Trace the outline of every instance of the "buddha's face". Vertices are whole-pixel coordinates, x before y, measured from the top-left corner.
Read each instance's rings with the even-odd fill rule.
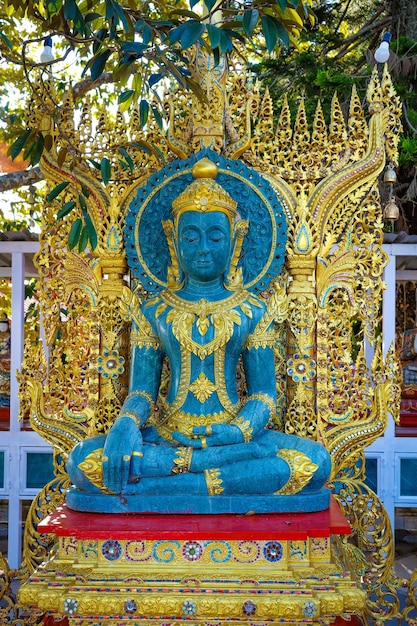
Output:
[[[188,211],[180,216],[178,227],[178,256],[180,265],[186,276],[201,282],[209,282],[223,275],[228,267],[232,248],[232,239],[229,221],[226,215],[219,211],[207,213],[201,213],[194,211]]]

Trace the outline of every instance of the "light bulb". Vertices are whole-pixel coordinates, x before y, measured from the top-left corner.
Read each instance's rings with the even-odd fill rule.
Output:
[[[384,33],[381,43],[374,54],[375,61],[378,63],[384,63],[388,61],[390,54],[389,44],[391,40],[391,34],[388,32]]]
[[[41,63],[49,63],[53,61],[54,60],[54,56],[52,52],[52,39],[51,37],[47,37],[44,41],[44,47],[42,52],[40,56],[40,59]]]

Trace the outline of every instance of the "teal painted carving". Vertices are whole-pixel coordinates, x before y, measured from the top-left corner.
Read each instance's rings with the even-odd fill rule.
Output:
[[[132,319],[132,352],[129,394],[109,435],[85,440],[72,451],[67,468],[74,485],[66,496],[71,508],[95,511],[142,511],[212,513],[229,512],[313,511],[328,507],[329,493],[324,486],[331,467],[328,452],[318,443],[265,428],[275,411],[274,314],[255,293],[265,288],[282,266],[285,242],[285,215],[271,186],[248,167],[211,155],[216,164],[200,154],[198,159],[173,164],[149,180],[134,202],[127,223],[127,248],[130,266],[154,297],[135,309],[134,299],[126,305]],[[164,357],[168,360],[171,376],[167,397],[159,400],[159,416],[154,417]],[[242,405],[236,390],[236,369],[241,356],[248,390]]]

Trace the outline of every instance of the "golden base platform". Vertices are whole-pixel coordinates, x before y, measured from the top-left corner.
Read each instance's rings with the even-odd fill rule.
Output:
[[[333,499],[329,510],[307,514],[238,516],[234,515],[201,516],[135,515],[103,515],[73,512],[63,505],[39,525],[39,531],[56,535],[56,550],[20,589],[19,600],[25,605],[42,610],[51,616],[66,616],[69,626],[133,626],[202,624],[219,626],[225,622],[236,621],[245,625],[276,624],[333,624],[336,618],[348,619],[362,612],[366,594],[336,560],[332,546],[332,537],[350,533],[350,527]]]

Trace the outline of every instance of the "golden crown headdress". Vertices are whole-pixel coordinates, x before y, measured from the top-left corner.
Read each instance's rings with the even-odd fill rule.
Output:
[[[177,227],[179,218],[182,214],[188,211],[193,211],[205,213],[219,211],[226,214],[232,227],[237,215],[237,204],[221,185],[215,182],[214,178],[217,176],[218,170],[217,165],[206,157],[195,163],[192,169],[192,174],[195,180],[172,202],[172,210],[176,228]]]

